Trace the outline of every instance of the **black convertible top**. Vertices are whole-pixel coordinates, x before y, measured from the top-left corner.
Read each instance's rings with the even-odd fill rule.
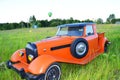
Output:
[[[59,27],[85,27],[83,26],[95,24],[96,23],[72,23],[70,24],[65,24],[57,26]]]

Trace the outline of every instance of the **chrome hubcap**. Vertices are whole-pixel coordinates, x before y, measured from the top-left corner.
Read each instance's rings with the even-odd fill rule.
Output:
[[[77,44],[76,49],[76,53],[79,55],[83,55],[85,53],[86,49],[86,44],[83,42],[81,42]]]

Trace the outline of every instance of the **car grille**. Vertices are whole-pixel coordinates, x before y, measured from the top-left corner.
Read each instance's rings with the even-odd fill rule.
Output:
[[[36,45],[34,44],[35,47],[34,48],[32,43],[32,46],[30,43],[31,48],[27,48],[26,46],[26,51],[27,63],[30,63],[32,61],[29,61],[28,56],[31,55],[34,57],[33,60],[38,56]]]

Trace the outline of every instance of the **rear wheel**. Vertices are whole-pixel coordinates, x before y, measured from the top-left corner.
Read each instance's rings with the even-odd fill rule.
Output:
[[[107,43],[105,43],[104,48],[104,52],[107,53],[107,49],[108,49]]]

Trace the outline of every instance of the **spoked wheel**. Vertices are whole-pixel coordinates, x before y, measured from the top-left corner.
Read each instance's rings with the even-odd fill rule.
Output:
[[[55,63],[50,66],[49,67],[46,72],[45,75],[45,80],[60,80],[61,70],[60,71],[60,66],[56,63]]]

